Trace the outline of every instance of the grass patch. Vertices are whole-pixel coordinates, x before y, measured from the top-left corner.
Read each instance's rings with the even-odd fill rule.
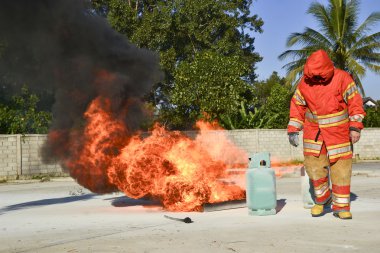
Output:
[[[36,180],[40,180],[41,182],[45,182],[50,181],[50,175],[45,175],[41,174],[39,175],[33,175],[31,178],[31,179]]]

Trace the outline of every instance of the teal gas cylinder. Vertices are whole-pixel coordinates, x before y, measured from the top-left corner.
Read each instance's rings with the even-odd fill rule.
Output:
[[[250,215],[271,215],[276,214],[277,199],[276,188],[276,181],[275,174],[274,170],[270,168],[270,153],[254,153],[249,158],[249,166],[246,173],[246,198],[248,210]]]

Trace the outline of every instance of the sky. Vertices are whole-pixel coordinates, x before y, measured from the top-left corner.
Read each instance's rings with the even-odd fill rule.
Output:
[[[288,49],[286,46],[286,40],[291,33],[298,32],[303,32],[305,27],[309,27],[318,30],[317,22],[312,15],[306,13],[310,5],[314,1],[308,0],[254,0],[251,9],[252,14],[256,14],[263,19],[264,23],[263,28],[263,33],[255,33],[255,51],[259,53],[263,58],[262,62],[258,63],[256,72],[258,75],[258,80],[265,80],[271,75],[273,71],[277,71],[283,78],[286,74],[286,70],[281,68],[290,60],[288,59],[281,61],[277,58],[281,53]],[[367,70],[366,76],[362,80],[362,82],[366,95],[376,100],[380,100],[380,75]],[[373,12],[380,12],[380,0],[361,0],[359,15],[359,25]],[[380,31],[380,22],[370,30],[370,34]],[[328,0],[318,0],[316,1],[326,5]],[[292,47],[292,49],[297,49],[300,47]]]

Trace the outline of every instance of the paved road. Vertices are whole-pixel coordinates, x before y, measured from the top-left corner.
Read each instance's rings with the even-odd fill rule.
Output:
[[[300,191],[300,177],[277,179],[278,214],[270,216],[249,216],[246,208],[240,208],[214,212],[192,213],[168,213],[154,203],[147,201],[129,199],[120,194],[95,195],[82,188],[69,178],[55,179],[49,182],[10,183],[0,184],[0,252],[113,252],[163,252],[168,253],[189,252],[269,252],[335,252],[379,252],[380,244],[380,177],[374,174],[357,174],[352,179],[352,207],[354,220],[345,221],[334,218],[331,213],[319,218],[312,218],[308,210],[303,208]],[[195,223],[187,224],[165,219],[165,214],[181,218],[190,217]],[[377,165],[366,163],[357,167],[354,171],[365,170],[378,171]]]
[[[368,170],[376,172],[380,172],[380,161],[368,161],[366,162],[362,162],[354,163],[353,165],[353,169],[354,171],[361,170]]]

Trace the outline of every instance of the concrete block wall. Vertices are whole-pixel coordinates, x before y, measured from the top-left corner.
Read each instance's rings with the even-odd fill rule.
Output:
[[[46,139],[46,135],[0,135],[0,178],[16,178],[22,176],[30,176],[43,174],[56,175],[67,175],[58,163],[54,164],[42,164],[40,149]],[[236,145],[249,153],[264,152],[270,152],[271,156],[274,161],[280,161],[303,160],[302,131],[300,134],[300,146],[296,148],[291,146],[288,142],[288,137],[285,129],[248,129],[246,130],[214,131],[210,131],[205,135],[209,135],[209,139],[216,142],[221,139],[221,135],[225,136]],[[380,128],[369,128],[363,130],[361,139],[358,143],[354,145],[354,153],[357,158],[365,160],[376,159],[380,159]],[[196,138],[197,132],[191,131],[186,131],[185,134],[192,138]]]
[[[52,164],[44,164],[42,161],[41,148],[47,137],[46,135],[0,135],[0,179],[13,179],[23,177],[32,177],[36,175],[50,175],[54,176],[67,175],[58,163]]]
[[[282,161],[303,160],[303,145],[302,141],[303,135],[300,131],[300,144],[298,147],[294,147],[289,144],[286,129],[245,129],[243,130],[217,131],[211,131],[207,134],[212,138],[217,138],[216,135],[225,135],[239,147],[250,153],[265,152],[271,152],[271,158],[276,161]],[[380,159],[380,128],[367,128],[362,131],[362,135],[360,141],[354,145],[354,154],[358,158],[364,160]],[[192,138],[196,137],[196,132],[188,131],[185,134]]]
[[[361,137],[360,141],[355,144],[354,145],[354,154],[360,159],[368,159],[366,160],[375,159],[380,159],[380,129],[378,128],[365,128],[367,129],[363,129],[361,133]]]
[[[271,159],[278,161],[282,161],[299,160],[303,158],[302,145],[296,148],[289,144],[286,130],[282,129],[249,129],[245,130],[236,130],[226,131],[230,139],[238,146],[245,150],[249,153],[266,152],[271,152]],[[302,140],[302,132],[300,135],[300,140]]]
[[[245,150],[249,153],[266,152],[271,152],[271,158],[277,161],[282,161],[303,160],[303,145],[302,141],[303,135],[300,131],[300,144],[298,147],[294,147],[289,144],[286,130],[282,129],[247,129],[245,130],[235,130],[225,131],[227,136],[239,147]],[[354,144],[354,153],[355,157],[364,160],[380,160],[380,128],[368,128],[363,130],[362,131],[360,142]]]
[[[16,135],[0,135],[0,178],[15,178],[20,171],[20,163],[19,159],[20,151],[20,137]]]
[[[26,135],[23,137],[21,137],[21,149],[22,171],[22,175],[38,175],[40,174],[59,175],[62,173],[62,169],[57,163],[53,164],[44,164],[42,161],[41,148],[48,137],[45,135],[35,135]]]

